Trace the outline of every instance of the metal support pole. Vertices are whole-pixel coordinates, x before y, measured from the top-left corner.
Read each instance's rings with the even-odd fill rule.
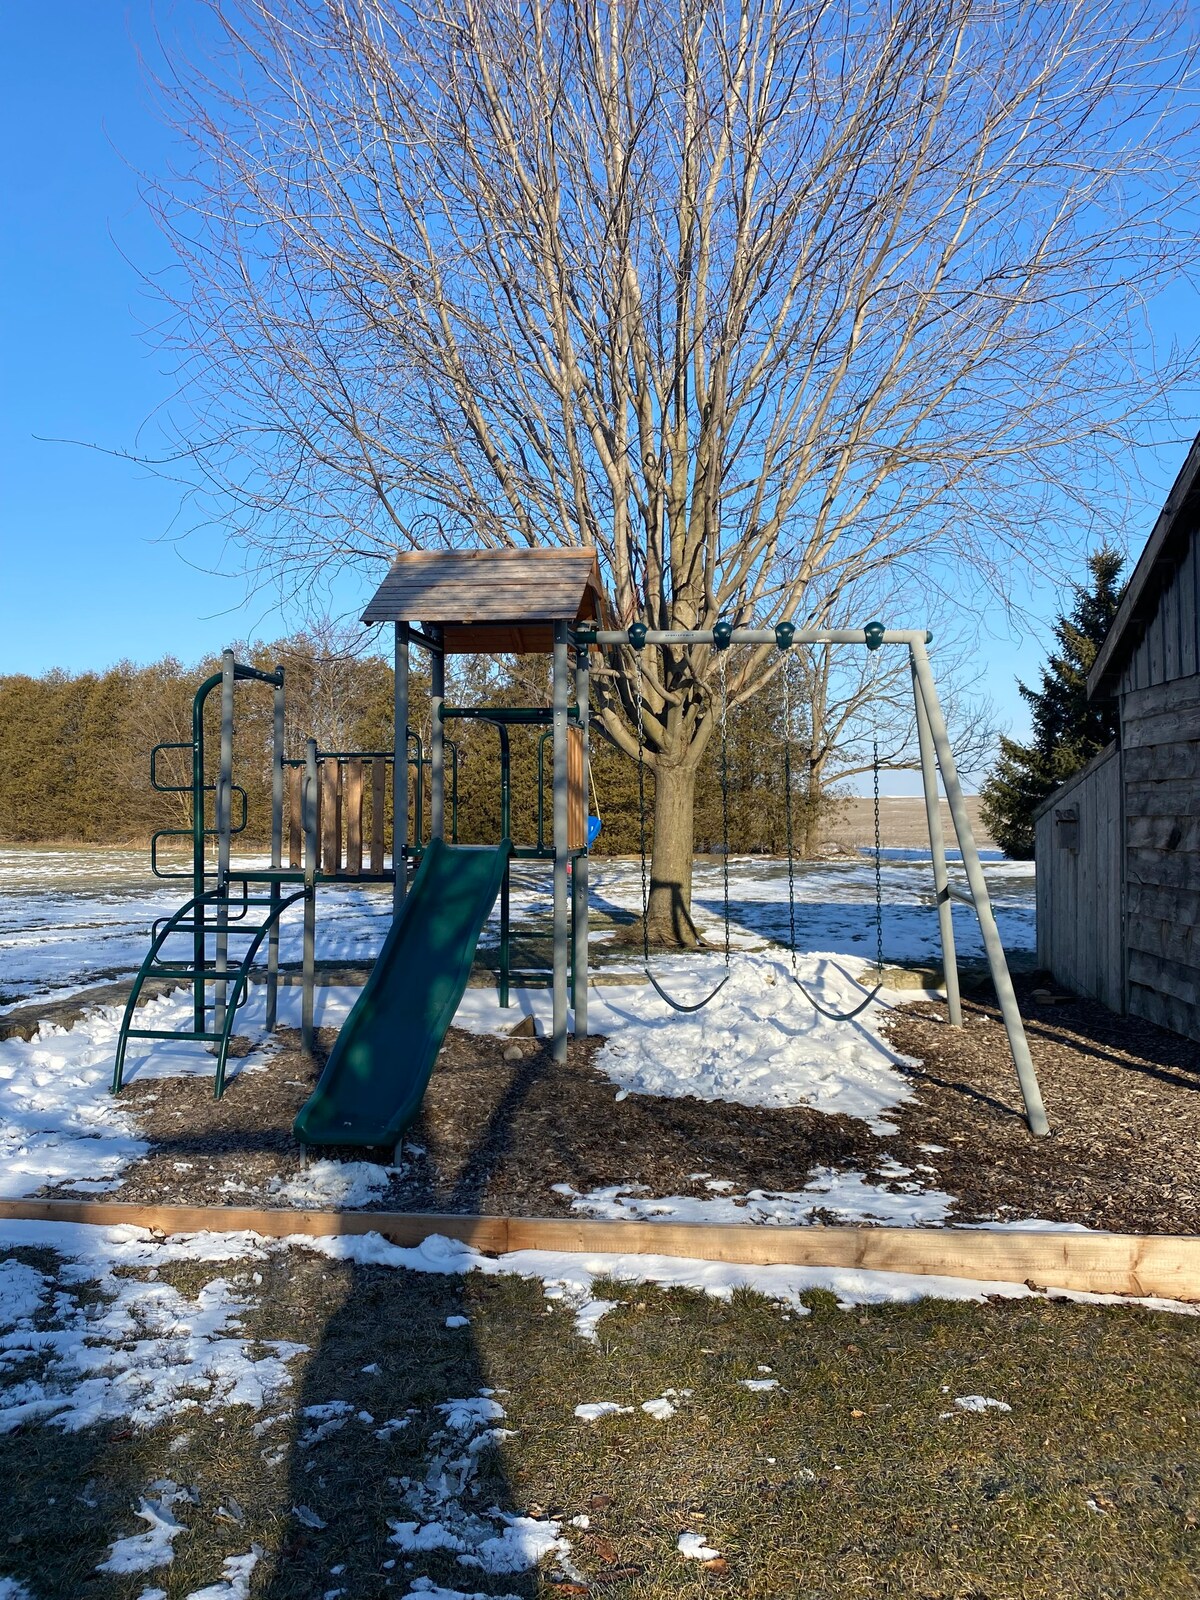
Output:
[[[227,987],[224,975],[228,969],[228,931],[230,900],[228,886],[231,849],[232,787],[232,757],[235,675],[233,650],[225,649],[222,658],[220,748],[216,795],[216,820],[218,851],[218,888],[220,893],[216,903],[217,918],[221,930],[215,936],[214,1018],[213,1031],[220,1034],[225,1022]]]
[[[924,701],[914,665],[913,670],[913,687],[924,796],[927,817],[950,1025],[962,1027],[962,1014],[949,882],[939,804],[936,755]]]
[[[431,837],[442,839],[445,833],[444,732],[441,710],[444,703],[444,678],[445,674],[444,655],[439,648],[430,652],[430,695],[431,717],[430,760],[431,786]],[[439,628],[435,630],[440,645],[443,631]]]
[[[506,859],[500,892],[500,935],[498,985],[500,1008],[508,1009],[510,1004],[511,946],[511,853]],[[511,811],[511,750],[508,729],[502,724],[496,724],[499,737],[501,786],[500,835],[502,841],[511,841],[512,826]]]
[[[1039,1136],[1048,1134],[1049,1126],[1029,1048],[975,842],[929,660],[923,641],[914,640],[910,646],[912,663],[934,741],[946,796],[952,815],[968,881],[1023,1098],[1030,1132]]]
[[[408,826],[408,770],[407,737],[409,691],[409,629],[406,623],[397,623],[395,627],[394,666],[393,838],[392,843],[392,862],[394,874],[393,897],[393,914],[398,916],[406,893]]]
[[[573,983],[574,1033],[577,1038],[586,1037],[588,1032],[589,929],[588,855],[586,847],[574,860],[572,884],[574,901],[573,932],[574,936]],[[582,776],[585,829],[590,797],[589,731],[590,669],[588,650],[585,646],[576,651],[575,676],[575,698],[582,737],[583,755]]]
[[[273,705],[271,867],[278,872],[282,864],[284,789],[285,699],[283,666],[276,664],[280,680],[274,690]],[[279,926],[278,917],[281,894],[281,884],[276,879],[271,883],[270,902],[271,925],[268,940],[268,958],[266,1026],[268,1032],[274,1032],[277,1022],[279,947]]]
[[[316,879],[319,859],[319,844],[317,822],[318,776],[317,743],[311,738],[307,740],[302,791],[305,843],[305,887],[302,966],[302,1047],[306,1053],[312,1054],[314,1039]]]
[[[553,1060],[561,1063],[567,1060],[568,1032],[568,894],[567,871],[568,856],[567,741],[568,713],[568,638],[566,622],[555,622],[552,659],[553,755]]]

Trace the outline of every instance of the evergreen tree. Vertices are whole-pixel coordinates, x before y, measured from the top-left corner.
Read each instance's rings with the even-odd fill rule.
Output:
[[[1019,683],[1020,693],[1032,709],[1033,735],[1027,746],[1002,736],[999,756],[982,789],[982,816],[996,841],[1010,858],[1031,859],[1034,853],[1034,811],[1050,792],[1086,764],[1116,736],[1118,712],[1115,704],[1088,702],[1086,679],[1118,608],[1123,590],[1119,580],[1124,562],[1118,551],[1106,546],[1088,558],[1091,587],[1077,586],[1071,614],[1061,614],[1053,627],[1059,647],[1042,670],[1040,690]]]

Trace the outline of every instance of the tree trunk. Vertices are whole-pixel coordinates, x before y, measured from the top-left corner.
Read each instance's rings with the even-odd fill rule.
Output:
[[[694,856],[694,812],[696,773],[694,765],[669,764],[660,760],[655,773],[654,829],[649,891],[648,931],[651,945],[694,948],[700,940],[691,916],[692,872]]]
[[[810,757],[806,777],[803,819],[801,830],[801,854],[803,859],[813,859],[818,851],[819,837],[825,809],[824,779],[825,751],[820,756]]]

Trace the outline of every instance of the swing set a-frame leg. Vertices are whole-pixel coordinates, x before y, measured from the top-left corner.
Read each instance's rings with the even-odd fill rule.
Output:
[[[915,641],[909,647],[918,692],[926,712],[977,918],[1020,1086],[1030,1132],[1042,1137],[1050,1131],[1033,1062],[994,915],[957,771],[925,644]]]
[[[962,1027],[961,998],[944,838],[939,809],[936,756],[928,718],[914,667],[913,686],[924,797],[929,835],[949,1019],[951,1026]]]

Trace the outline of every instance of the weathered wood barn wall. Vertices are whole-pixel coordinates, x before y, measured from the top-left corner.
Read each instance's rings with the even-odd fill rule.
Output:
[[[1114,1010],[1124,1011],[1124,961],[1122,896],[1111,888],[1122,879],[1121,772],[1118,748],[1112,744],[1053,794],[1036,814],[1036,872],[1038,964],[1073,992],[1094,997]]]
[[[1088,679],[1089,698],[1118,698],[1121,727],[1117,744],[1050,797],[1037,816],[1039,958],[1062,984],[1200,1041],[1200,441],[1197,437],[1131,577],[1123,601]]]

